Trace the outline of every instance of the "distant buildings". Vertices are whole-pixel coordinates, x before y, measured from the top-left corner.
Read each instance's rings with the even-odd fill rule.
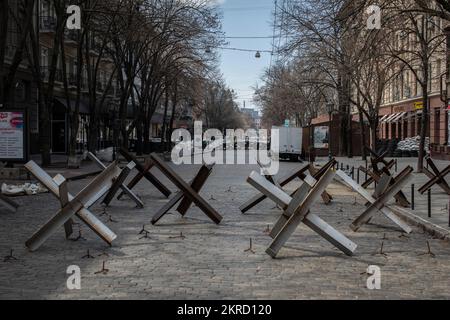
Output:
[[[8,107],[12,109],[23,110],[28,113],[28,125],[30,133],[30,146],[32,151],[36,151],[37,142],[39,130],[38,127],[37,89],[30,66],[29,60],[25,57],[20,64],[15,79],[15,83],[11,84],[14,92],[11,96],[11,100],[8,103]],[[20,33],[17,25],[12,18],[8,20],[8,33],[6,40],[4,64],[5,72],[7,73],[11,66],[18,46]],[[12,12],[16,15],[18,14],[19,6],[23,2],[15,0],[14,1],[10,0],[9,5]],[[31,45],[28,41],[26,45]],[[0,108],[4,107],[2,104]]]
[[[420,85],[413,73],[407,67],[399,72],[395,69],[391,70],[395,75],[385,89],[379,115],[380,117],[379,136],[380,140],[402,140],[420,135],[422,126],[423,111],[423,93]],[[428,85],[429,123],[426,135],[431,141],[432,156],[437,158],[450,159],[449,118],[449,112],[445,89],[445,78],[447,71],[446,45],[445,41],[431,54],[429,64]],[[430,38],[438,37],[443,35],[444,21],[436,17],[428,17],[424,20],[426,29]],[[398,32],[395,38],[395,45],[407,52],[411,52],[416,49],[411,46],[417,46],[417,41],[413,38],[417,35]],[[419,65],[416,70],[420,70]]]
[[[247,124],[249,128],[257,129],[257,130],[261,129],[262,122],[262,118],[259,112],[259,111],[256,110],[252,108],[242,108],[241,111],[245,116],[247,121]]]

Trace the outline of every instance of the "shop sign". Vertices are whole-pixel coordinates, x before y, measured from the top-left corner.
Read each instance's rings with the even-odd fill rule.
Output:
[[[26,161],[26,138],[25,116],[25,112],[21,111],[7,111],[3,112],[0,112],[0,161]]]
[[[320,126],[314,128],[314,148],[319,149],[327,149],[329,146],[329,142],[330,134],[329,136],[330,131],[328,126]]]
[[[416,102],[414,105],[415,110],[423,110],[424,106],[423,102]]]

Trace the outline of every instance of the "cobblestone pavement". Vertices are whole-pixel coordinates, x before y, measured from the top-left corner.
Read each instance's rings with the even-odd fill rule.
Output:
[[[426,193],[422,195],[417,191],[430,180],[425,174],[413,172],[414,178],[412,182],[415,187],[415,210],[411,212],[424,219],[449,231],[450,231],[449,220],[450,220],[449,209],[449,205],[450,197],[437,185],[432,188],[431,197],[432,202],[431,211],[431,219],[428,215],[428,194]],[[398,172],[406,168],[407,165],[417,169],[417,158],[398,158]],[[357,168],[360,166],[365,166],[365,162],[361,161],[361,158],[348,159],[346,158],[338,158],[338,161],[344,164],[344,168],[348,166]],[[445,169],[450,163],[447,161],[434,160],[439,170]],[[408,199],[411,199],[411,185],[409,185],[403,190]],[[319,159],[318,164],[328,161],[326,159]],[[446,177],[447,182],[450,183],[450,175]],[[365,177],[361,174],[361,184]],[[356,172],[355,174],[355,181],[356,179]]]
[[[0,258],[7,256],[12,248],[17,261],[0,261],[0,299],[259,299],[424,299],[450,299],[450,245],[446,242],[432,239],[418,231],[407,237],[380,216],[358,233],[353,233],[348,226],[363,210],[363,203],[346,189],[339,185],[332,185],[329,190],[336,198],[329,207],[318,201],[312,210],[359,245],[355,257],[347,257],[306,227],[301,226],[280,253],[279,259],[274,260],[264,253],[271,240],[264,231],[274,224],[281,212],[269,201],[265,201],[245,216],[240,213],[238,207],[256,192],[244,181],[255,166],[218,166],[202,193],[224,217],[223,224],[216,226],[196,208],[191,209],[185,219],[174,214],[163,218],[158,227],[150,225],[151,216],[168,201],[145,181],[136,188],[146,203],[146,209],[135,210],[131,201],[114,201],[104,216],[102,207],[96,206],[93,211],[117,233],[119,237],[109,249],[86,227],[80,226],[86,241],[65,241],[63,229],[49,239],[39,251],[30,254],[23,245],[33,232],[53,215],[58,208],[58,201],[50,194],[16,199],[22,205],[17,214],[0,212]],[[66,286],[66,268],[71,265],[79,265],[82,273],[82,290],[69,291]],[[382,271],[382,290],[370,291],[366,287],[368,265],[378,265]],[[198,167],[187,166],[174,168],[187,180],[192,178]],[[87,180],[70,183],[71,192],[79,191],[88,181]],[[141,239],[139,233],[144,224],[150,233],[150,239]],[[300,164],[283,163],[282,172],[289,171]],[[255,254],[243,251],[249,248],[249,239],[253,240]],[[105,274],[98,274],[104,261],[109,272]],[[435,256],[423,255],[427,252],[427,239]],[[82,259],[89,249],[95,259]],[[378,254],[383,243],[386,256]]]

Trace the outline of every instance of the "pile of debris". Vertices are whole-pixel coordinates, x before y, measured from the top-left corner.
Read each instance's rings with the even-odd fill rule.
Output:
[[[47,193],[48,191],[46,188],[39,183],[27,183],[19,185],[8,185],[4,183],[3,183],[1,187],[1,194],[5,195],[6,196],[14,196],[31,195],[35,195],[43,193]]]
[[[418,137],[408,138],[399,142],[397,148],[401,151],[419,151],[420,147],[420,136],[416,136]],[[425,149],[428,154],[430,150],[430,139],[426,137]]]

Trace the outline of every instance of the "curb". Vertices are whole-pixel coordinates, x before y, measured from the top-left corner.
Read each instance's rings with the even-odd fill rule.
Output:
[[[403,208],[396,206],[390,206],[391,209],[402,218],[407,222],[417,227],[427,233],[431,236],[437,239],[446,241],[450,242],[450,231],[447,230],[420,217],[408,211]]]

